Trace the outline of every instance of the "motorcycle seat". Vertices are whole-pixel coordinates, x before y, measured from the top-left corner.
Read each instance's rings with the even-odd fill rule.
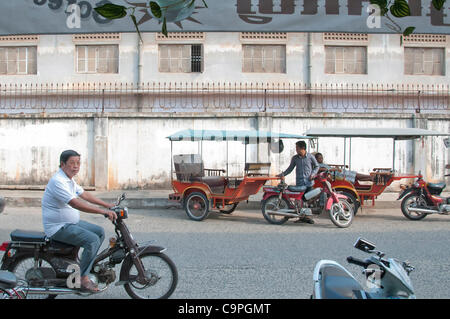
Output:
[[[12,232],[11,232],[10,236],[12,241],[24,242],[35,243],[45,243],[47,239],[47,237],[44,232],[21,230],[17,229]]]
[[[327,299],[362,299],[362,295],[361,291],[364,291],[363,287],[352,277],[348,275],[345,271],[333,265],[330,265],[325,267],[321,270],[323,286],[322,284],[322,298]]]
[[[12,273],[8,271],[0,271],[0,287],[4,289],[10,289],[14,288],[17,284],[17,280],[16,276]]]
[[[307,188],[306,186],[295,186],[291,185],[289,186],[288,186],[287,190],[293,192],[304,192],[308,189]]]
[[[428,183],[427,187],[428,186],[430,188],[441,191],[446,187],[446,185],[443,181],[442,183]]]

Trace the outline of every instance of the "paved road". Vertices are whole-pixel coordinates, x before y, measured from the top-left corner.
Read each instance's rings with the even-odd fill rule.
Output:
[[[351,247],[357,237],[362,236],[376,243],[379,249],[397,258],[410,261],[417,269],[411,274],[418,298],[450,298],[450,259],[448,252],[450,241],[450,216],[430,216],[419,222],[407,220],[398,209],[380,209],[366,208],[356,218],[352,226],[347,229],[337,229],[326,216],[317,217],[315,225],[287,223],[281,226],[269,225],[258,210],[239,209],[229,216],[213,213],[203,222],[190,221],[181,209],[132,210],[127,223],[137,241],[157,240],[158,244],[168,248],[167,253],[177,265],[179,273],[179,283],[172,297],[182,299],[205,298],[274,298],[309,298],[312,290],[312,274],[316,262],[321,259],[333,259],[345,265],[361,280],[360,269],[353,265],[346,265],[345,257],[352,255],[364,259],[364,254]],[[16,228],[35,230],[42,230],[40,208],[18,208],[8,207],[0,217],[0,241],[8,240],[10,231]],[[102,217],[83,213],[83,219],[102,225],[109,237],[113,235],[113,227]],[[88,298],[129,298],[122,288],[111,286],[107,292]]]

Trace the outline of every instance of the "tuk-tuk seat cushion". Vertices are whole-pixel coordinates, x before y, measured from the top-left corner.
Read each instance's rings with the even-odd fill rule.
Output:
[[[195,182],[199,182],[207,184],[210,188],[213,193],[223,193],[226,185],[226,181],[225,177],[219,176],[205,176],[203,177],[191,177],[190,181]]]

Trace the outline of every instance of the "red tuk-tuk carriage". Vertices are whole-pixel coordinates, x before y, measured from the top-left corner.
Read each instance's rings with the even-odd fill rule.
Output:
[[[248,200],[249,196],[256,194],[267,181],[280,179],[278,177],[269,177],[270,163],[247,163],[247,148],[248,144],[270,143],[270,149],[276,152],[282,150],[283,146],[281,139],[289,138],[298,139],[311,139],[301,135],[268,132],[262,131],[201,130],[188,129],[175,133],[167,137],[171,142],[171,182],[174,193],[169,195],[169,200],[180,202],[185,210],[188,217],[196,221],[200,221],[206,218],[211,210],[216,210],[222,213],[229,214],[235,210],[239,202]],[[201,154],[181,154],[173,155],[173,141],[186,141],[202,143],[204,141],[226,141],[227,169],[205,168]],[[230,176],[228,170],[228,143],[232,141],[245,144],[244,159],[244,174],[240,176]]]
[[[388,138],[393,140],[393,151],[392,168],[374,168],[370,174],[372,181],[367,184],[361,183],[357,180],[353,183],[343,179],[336,178],[332,176],[332,187],[336,190],[348,196],[355,205],[355,215],[360,206],[364,204],[364,200],[372,200],[372,206],[375,206],[375,199],[389,186],[395,181],[403,179],[417,178],[419,175],[411,174],[400,174],[395,171],[395,159],[396,141],[401,140],[411,140],[426,136],[445,136],[450,135],[434,131],[416,128],[311,128],[304,135],[317,139],[320,137],[337,137],[344,138],[344,150],[347,148],[347,139],[349,139],[349,165],[347,165],[346,158],[346,152],[344,151],[344,165],[339,165],[327,164],[341,170],[351,168],[351,146],[352,138]],[[316,148],[318,151],[318,139]]]

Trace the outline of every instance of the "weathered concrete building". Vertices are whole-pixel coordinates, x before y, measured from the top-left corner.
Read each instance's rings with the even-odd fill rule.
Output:
[[[142,33],[143,43],[135,33],[19,36],[0,37],[0,185],[44,185],[57,168],[60,151],[74,148],[82,154],[82,169],[79,176],[80,184],[110,189],[168,187],[170,178],[170,144],[165,137],[181,129],[260,129],[301,134],[312,127],[419,127],[449,133],[450,105],[450,35],[411,35],[400,44],[400,35],[384,34],[209,32],[170,33],[167,38],[158,33]],[[440,137],[399,143],[396,152],[396,169],[401,172],[422,171],[429,180],[443,180],[444,166],[450,162],[448,149]],[[352,169],[368,173],[372,167],[392,167],[392,142],[388,140],[355,140],[351,151]],[[185,146],[174,146],[174,152],[195,153],[201,147],[206,165],[215,168],[225,168],[224,146],[210,141],[201,146],[187,142]],[[337,164],[343,160],[342,140],[324,139],[320,144],[320,150],[330,162]],[[285,141],[285,151],[269,157],[273,164],[270,172],[276,173],[285,168],[294,152],[293,141]],[[230,173],[235,175],[243,173],[243,147],[239,143],[229,149]],[[265,161],[263,152],[252,149],[250,159]]]

